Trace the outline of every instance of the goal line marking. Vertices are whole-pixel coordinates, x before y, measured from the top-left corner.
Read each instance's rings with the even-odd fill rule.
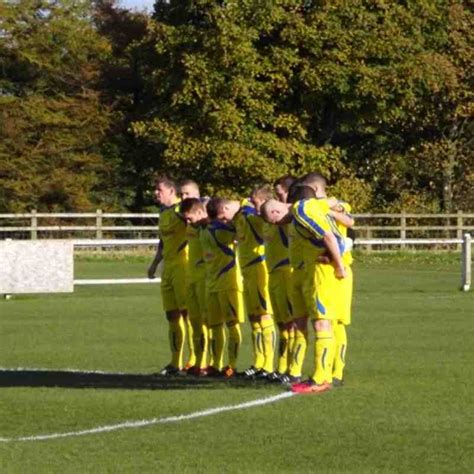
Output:
[[[296,394],[290,392],[284,392],[280,394],[237,404],[217,407],[182,415],[178,415],[162,418],[154,418],[146,420],[125,421],[125,422],[88,429],[76,431],[65,432],[16,437],[0,437],[0,443],[16,442],[43,441],[63,438],[83,436],[93,434],[106,433],[120,430],[145,427],[154,425],[174,423],[184,421],[215,415],[226,412],[246,409],[269,404],[291,397]]]

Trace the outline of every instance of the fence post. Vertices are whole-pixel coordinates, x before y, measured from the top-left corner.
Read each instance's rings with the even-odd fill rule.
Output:
[[[463,239],[462,258],[462,288],[461,286],[462,291],[469,291],[471,284],[471,234],[465,234]]]
[[[368,228],[366,232],[366,235],[368,240],[372,239],[372,229]],[[372,251],[372,245],[368,244],[370,245],[366,245],[366,251],[367,253],[371,253]]]
[[[37,232],[38,223],[37,220],[37,212],[36,210],[32,210],[31,213],[31,230],[30,237],[32,240],[36,240],[38,235]]]
[[[101,209],[97,209],[96,212],[96,239],[102,239],[103,235],[102,230],[102,211]]]
[[[400,227],[400,239],[406,239],[406,214],[405,210],[402,210],[401,214]],[[406,247],[406,244],[401,244],[400,248],[403,249],[407,248]]]
[[[463,213],[462,209],[457,211],[456,238],[462,241],[463,237],[463,228],[462,230],[463,224]],[[456,249],[460,250],[462,246],[462,244],[458,244]]]

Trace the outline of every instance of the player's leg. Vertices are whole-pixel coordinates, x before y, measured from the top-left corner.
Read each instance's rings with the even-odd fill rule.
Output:
[[[301,380],[303,365],[307,349],[308,337],[307,323],[308,321],[308,313],[304,291],[304,286],[305,272],[300,269],[295,269],[292,273],[290,283],[290,298],[293,314],[293,323],[292,327],[294,336],[294,341],[292,345],[291,358],[288,371],[290,382]]]
[[[329,390],[332,386],[332,375],[335,347],[335,341],[333,327],[333,322],[336,318],[337,307],[334,303],[338,296],[335,292],[337,288],[337,280],[334,274],[334,268],[329,264],[318,264],[316,267],[316,281],[318,292],[315,306],[317,311],[315,313],[316,319],[313,318],[313,327],[315,331],[314,354],[314,370],[313,374],[309,380],[305,382],[293,385],[292,390],[298,393],[320,393]]]
[[[245,308],[246,310],[251,328],[252,345],[253,353],[253,362],[250,368],[244,371],[245,376],[253,376],[257,371],[262,369],[264,362],[264,357],[262,335],[262,330],[259,317],[253,313],[254,307],[253,309],[252,286],[253,283],[252,272],[248,269],[242,272],[244,290],[243,295]]]
[[[198,347],[196,354],[197,360],[196,365],[201,372],[208,368],[208,346],[209,334],[207,316],[206,289],[206,285],[204,280],[197,282],[197,297],[200,314],[199,322],[200,334],[199,340],[195,339],[195,347]]]
[[[196,358],[194,350],[193,339],[193,329],[187,308],[187,284],[186,265],[174,265],[172,268],[172,274],[171,274],[173,290],[175,294],[175,298],[179,308],[180,308],[185,328],[185,334],[183,344],[187,338],[188,348],[188,359],[185,365],[185,369],[187,370],[194,366],[196,362]]]
[[[252,366],[245,371],[245,375],[251,377],[258,377],[266,378],[273,370],[273,365],[275,341],[275,327],[273,319],[271,305],[267,289],[259,283],[255,272],[250,285],[247,279],[246,305],[252,329],[252,333],[254,345],[254,362]]]
[[[177,301],[173,286],[172,269],[165,265],[162,276],[161,288],[161,292],[163,308],[165,312],[169,327],[168,332],[171,357],[171,362],[160,372],[164,375],[176,373],[182,369],[183,365],[183,355],[185,331],[184,323],[179,305]]]
[[[341,321],[337,321],[334,326],[335,348],[335,355],[333,365],[333,383],[338,386],[342,385],[345,365],[345,358],[347,347],[347,337],[346,328],[345,324]]]
[[[186,301],[188,313],[188,317],[184,320],[188,321],[187,328],[189,355],[188,363],[189,367],[186,367],[189,373],[193,374],[196,373],[198,357],[200,360],[200,342],[202,330],[200,326],[201,317],[199,303],[197,293],[197,286],[196,282],[188,282],[186,294]]]
[[[351,322],[351,310],[353,281],[353,277],[351,269],[349,265],[346,269],[346,278],[339,280],[340,296],[337,307],[337,313],[338,319],[334,327],[335,343],[336,343],[334,363],[333,366],[333,385],[341,386],[343,383],[347,346],[347,335],[346,328]]]
[[[208,293],[207,301],[208,311],[208,323],[211,334],[210,346],[212,355],[212,363],[209,369],[209,375],[218,375],[220,374],[224,364],[224,352],[226,340],[225,325],[224,326],[225,319],[220,307],[218,292]]]
[[[243,302],[242,292],[237,290],[227,290],[229,291],[223,292],[221,304],[226,306],[226,322],[228,330],[228,364],[224,370],[224,375],[228,377],[235,375],[237,367],[237,363],[242,343],[242,336],[241,325],[244,321]]]
[[[282,270],[269,274],[269,288],[270,298],[274,314],[274,318],[278,328],[278,356],[276,376],[286,373],[288,368],[289,350],[289,335],[292,324],[288,324],[292,321],[288,296],[288,283],[290,279],[290,270],[286,271]]]
[[[256,291],[253,296],[254,300],[255,315],[259,315],[262,332],[263,351],[264,359],[261,376],[264,377],[274,372],[274,358],[276,342],[276,333],[272,307],[269,292],[267,267],[264,263],[255,265],[255,282],[254,287]]]

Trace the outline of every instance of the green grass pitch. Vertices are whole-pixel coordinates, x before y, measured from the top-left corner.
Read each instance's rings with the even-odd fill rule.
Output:
[[[460,293],[459,256],[423,257],[408,256],[360,258],[355,265],[356,288],[347,359],[346,386],[321,395],[295,396],[268,405],[173,423],[54,440],[0,443],[0,473],[127,472],[405,472],[473,472],[473,349],[474,317],[472,293]],[[132,420],[143,420],[186,414],[210,408],[240,403],[282,393],[281,387],[260,384],[194,383],[189,379],[162,385],[148,385],[149,377],[128,377],[125,382],[104,386],[102,376],[73,375],[64,379],[48,373],[40,377],[7,374],[4,368],[26,368],[99,370],[112,373],[151,374],[168,362],[166,324],[161,310],[158,285],[80,287],[71,295],[25,296],[0,301],[0,438],[4,438],[75,431]],[[140,257],[120,260],[81,257],[75,266],[78,278],[143,276],[148,260]],[[241,369],[250,364],[249,332],[246,327]],[[311,369],[311,347],[306,362],[306,373]],[[23,387],[13,386],[12,380],[21,380]]]

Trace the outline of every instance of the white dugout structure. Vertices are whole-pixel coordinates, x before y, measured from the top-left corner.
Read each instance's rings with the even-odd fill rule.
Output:
[[[8,239],[0,242],[0,293],[8,296],[12,294],[33,293],[72,292],[75,286],[86,285],[135,284],[153,284],[160,283],[161,279],[137,278],[102,279],[74,279],[73,272],[73,254],[75,249],[84,248],[117,248],[145,246],[155,246],[159,243],[159,239],[92,239],[58,240],[17,241]],[[472,240],[470,234],[466,233],[462,239],[392,239],[388,238],[374,239],[357,239],[355,245],[369,248],[373,246],[398,247],[412,246],[447,245],[461,245],[461,281],[460,290],[469,292],[471,284]]]

